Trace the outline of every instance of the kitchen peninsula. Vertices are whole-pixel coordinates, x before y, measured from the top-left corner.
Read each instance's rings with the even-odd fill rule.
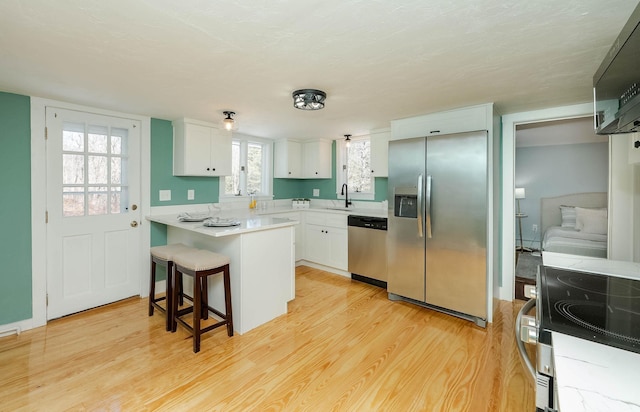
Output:
[[[295,242],[294,227],[298,222],[282,218],[254,215],[237,219],[241,225],[226,227],[205,227],[202,222],[180,222],[176,214],[166,215],[148,216],[147,220],[165,225],[167,229],[167,243],[182,243],[190,246],[209,250],[229,256],[234,330],[239,334],[243,334],[287,312],[287,302],[295,298]],[[210,305],[224,313],[224,293],[222,277],[211,277],[209,284]],[[185,277],[184,291],[191,291],[193,285],[190,278]]]

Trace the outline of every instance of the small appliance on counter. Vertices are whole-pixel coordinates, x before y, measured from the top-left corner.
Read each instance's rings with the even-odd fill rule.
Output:
[[[295,209],[308,209],[310,206],[310,201],[309,199],[305,199],[299,198],[301,199],[292,199],[292,208]]]

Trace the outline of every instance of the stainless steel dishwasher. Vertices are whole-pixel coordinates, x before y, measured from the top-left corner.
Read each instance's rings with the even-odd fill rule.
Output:
[[[385,288],[387,287],[387,265],[386,250],[387,218],[372,217],[368,216],[348,215],[348,270],[351,274],[352,279],[368,283]]]

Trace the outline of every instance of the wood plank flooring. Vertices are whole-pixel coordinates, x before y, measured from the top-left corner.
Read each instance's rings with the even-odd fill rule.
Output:
[[[62,411],[66,410],[149,411],[466,411],[535,411],[533,381],[528,378],[517,354],[513,329],[514,316],[523,302],[501,303],[499,315],[486,330],[460,319],[405,303],[388,301],[385,290],[307,267],[297,267],[296,300],[289,304],[289,313],[244,335],[229,338],[223,328],[203,336],[200,354],[193,354],[190,336],[181,328],[174,334],[165,332],[163,314],[147,317],[147,299],[134,298],[50,322],[47,326],[0,339],[0,411]]]

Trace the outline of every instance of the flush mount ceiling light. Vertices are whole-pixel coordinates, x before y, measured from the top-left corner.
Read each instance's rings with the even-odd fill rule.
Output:
[[[222,122],[224,129],[231,131],[232,130],[236,130],[237,128],[237,124],[233,117],[236,113],[232,111],[223,111],[223,113],[226,117],[224,118]]]
[[[293,104],[295,108],[303,110],[319,110],[324,108],[324,102],[326,98],[326,93],[322,91],[314,89],[303,89],[299,90],[296,90],[292,95],[294,102]]]
[[[349,134],[345,134],[344,137],[345,137],[345,141],[346,147],[350,147],[351,141],[350,137],[353,136]]]

